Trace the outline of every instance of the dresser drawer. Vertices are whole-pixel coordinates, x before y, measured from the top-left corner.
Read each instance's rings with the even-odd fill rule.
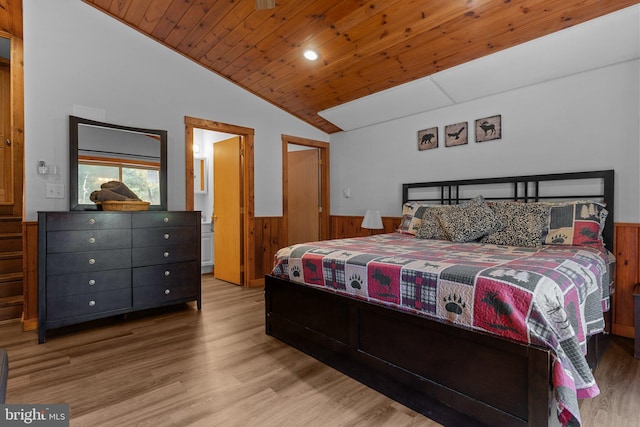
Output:
[[[199,225],[200,221],[200,216],[198,212],[151,212],[141,212],[133,214],[132,219],[132,224],[133,228],[173,227],[193,226],[194,227]]]
[[[73,252],[128,248],[130,247],[131,233],[131,229],[115,229],[111,230],[93,230],[71,231],[55,231],[47,233],[47,253]]]
[[[46,260],[47,276],[63,274],[91,272],[118,269],[131,268],[131,249],[117,249],[115,250],[93,251],[71,253],[60,253],[48,254]]]
[[[180,286],[191,289],[193,293],[197,289],[197,285],[200,281],[200,265],[196,262],[187,262],[183,263],[178,263],[132,268],[133,284],[134,288],[137,287],[151,286],[172,287]]]
[[[131,214],[125,213],[107,213],[103,212],[81,213],[70,213],[66,212],[54,213],[51,212],[46,214],[46,223],[47,231],[70,230],[90,230],[113,229],[131,228]]]
[[[198,230],[193,227],[162,227],[160,228],[152,228],[136,229],[132,230],[132,244],[134,248],[141,247],[153,247],[161,245],[171,245],[192,244],[194,240],[200,238]]]
[[[49,321],[67,318],[97,314],[115,310],[132,308],[132,304],[131,289],[120,289],[96,293],[92,293],[77,295],[71,295],[58,298],[47,299],[47,320]]]
[[[131,288],[131,269],[120,269],[118,270],[113,270],[72,274],[55,275],[47,277],[47,286],[46,291],[47,299],[63,297],[64,296],[106,291],[123,288]]]
[[[196,262],[184,263],[150,267],[138,268],[134,268],[133,277],[134,277],[133,300],[134,307],[144,306],[169,304],[173,301],[190,298],[195,299],[199,297],[200,281],[200,265]]]
[[[137,267],[151,265],[163,264],[190,261],[198,259],[200,255],[196,247],[196,243],[192,244],[171,246],[162,246],[142,248],[136,248],[132,254],[132,266]]]

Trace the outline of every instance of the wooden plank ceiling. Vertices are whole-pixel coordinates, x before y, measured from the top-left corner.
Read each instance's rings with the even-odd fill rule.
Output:
[[[0,0],[0,36],[7,37],[11,35],[19,38],[23,37],[22,1],[23,0]]]
[[[583,22],[640,2],[640,0],[457,0],[276,0],[274,9],[257,10],[254,0],[83,0],[104,12],[327,133],[338,132],[339,128],[320,117],[316,112],[399,85]],[[303,59],[302,52],[308,48],[315,49],[321,57],[314,62]]]

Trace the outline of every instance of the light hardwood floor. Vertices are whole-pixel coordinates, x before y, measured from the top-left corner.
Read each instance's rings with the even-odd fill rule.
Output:
[[[10,364],[7,403],[70,403],[72,426],[187,426],[434,426],[438,424],[264,334],[264,303],[262,290],[241,288],[203,275],[203,310],[198,313],[193,303],[142,315],[130,315],[126,321],[116,320],[102,321],[49,337],[45,344],[38,345],[36,332],[22,332],[19,323],[0,324],[0,345],[8,350]],[[602,392],[599,397],[583,401],[581,408],[585,426],[637,426],[640,419],[640,365],[632,356],[633,341],[614,338],[595,373]]]

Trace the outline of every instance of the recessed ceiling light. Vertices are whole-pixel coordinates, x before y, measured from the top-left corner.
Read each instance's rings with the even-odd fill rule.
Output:
[[[305,58],[312,61],[318,59],[318,55],[315,51],[311,50],[306,50],[303,55],[304,55]]]

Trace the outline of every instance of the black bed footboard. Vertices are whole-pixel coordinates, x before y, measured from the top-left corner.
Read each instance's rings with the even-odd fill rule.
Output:
[[[297,284],[270,276],[265,277],[266,333],[308,354],[405,405],[444,425],[548,426],[551,399],[550,378],[551,355],[549,350],[518,343],[358,300]]]

